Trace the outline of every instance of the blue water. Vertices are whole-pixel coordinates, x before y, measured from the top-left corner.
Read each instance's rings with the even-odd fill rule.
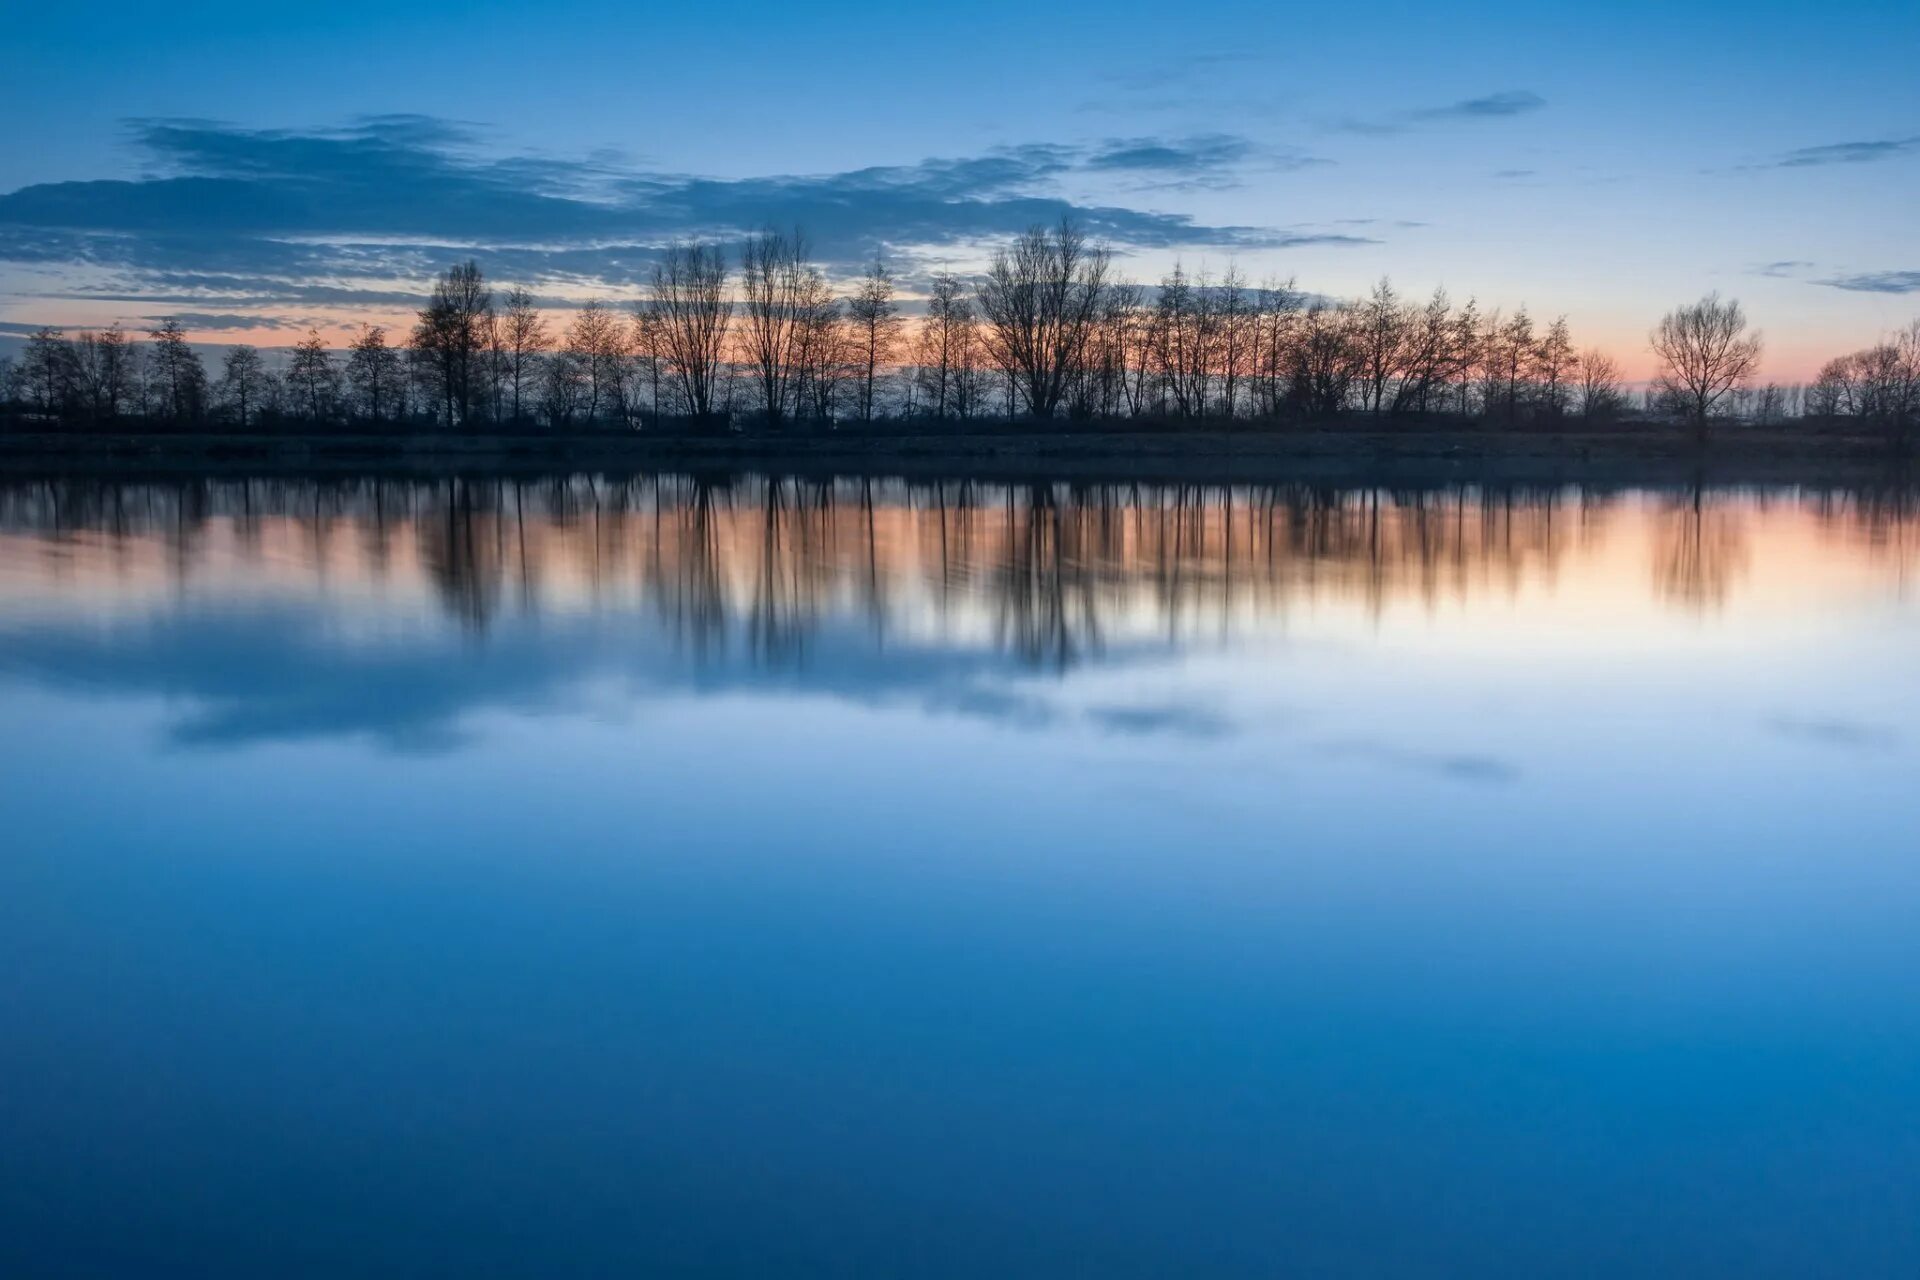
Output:
[[[0,485],[0,1276],[632,1276],[1915,1275],[1920,1254],[1920,506],[1886,492],[1098,487],[574,479]]]

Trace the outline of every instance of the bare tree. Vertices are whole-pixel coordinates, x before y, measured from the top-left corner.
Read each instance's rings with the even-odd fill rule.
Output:
[[[883,262],[876,258],[866,269],[854,294],[848,304],[848,317],[854,333],[861,370],[858,400],[859,417],[864,421],[871,421],[874,414],[877,371],[892,359],[904,324],[896,302],[894,279]]]
[[[568,329],[565,340],[565,353],[572,358],[581,376],[586,394],[584,413],[588,424],[597,421],[605,410],[619,412],[625,384],[625,365],[628,354],[628,332],[617,316],[605,303],[595,300],[584,305]]]
[[[73,372],[76,383],[75,389],[86,417],[92,423],[111,422],[132,399],[137,370],[137,354],[123,328],[117,323],[101,331],[82,331],[73,342]]]
[[[811,268],[801,274],[795,309],[795,333],[791,378],[796,415],[810,415],[823,423],[837,418],[839,395],[857,369],[859,357],[840,306],[822,276]]]
[[[1377,416],[1385,408],[1387,391],[1400,372],[1409,342],[1410,322],[1389,279],[1383,277],[1366,300],[1352,314],[1352,329],[1360,363],[1362,407]]]
[[[712,414],[733,306],[726,287],[727,270],[720,248],[696,242],[671,246],[653,271],[649,302],[660,332],[661,346],[689,413],[704,418]]]
[[[71,405],[77,383],[73,346],[56,330],[44,326],[30,336],[24,350],[18,375],[25,393],[23,397],[36,412],[49,418],[64,416]]]
[[[544,318],[536,307],[533,297],[525,288],[517,286],[508,290],[498,331],[504,362],[509,398],[511,420],[517,422],[523,418],[523,393],[532,381],[540,355],[551,347],[552,342],[546,330]]]
[[[1534,350],[1534,374],[1539,412],[1550,420],[1557,420],[1566,410],[1569,398],[1569,383],[1577,367],[1577,356],[1564,315],[1555,319]]]
[[[162,416],[181,426],[198,420],[204,409],[207,387],[206,373],[199,356],[187,342],[184,331],[175,318],[167,317],[148,334],[154,345],[150,371]]]
[[[815,274],[805,261],[806,244],[799,230],[789,234],[768,229],[748,239],[741,252],[742,323],[741,343],[754,376],[762,413],[769,424],[777,424],[789,411],[790,400],[797,404],[795,381],[799,369],[798,350],[805,337],[804,294],[809,293],[809,276]]]
[[[971,304],[961,279],[943,270],[932,278],[926,316],[919,330],[914,360],[916,377],[928,410],[938,420],[945,420],[955,409],[958,377],[964,353],[973,341],[974,320]]]
[[[398,412],[403,392],[403,374],[400,353],[387,344],[384,327],[364,324],[350,346],[345,372],[346,380],[352,392],[356,410],[374,423],[380,423]]]
[[[1219,331],[1221,400],[1223,413],[1230,420],[1236,415],[1253,345],[1253,312],[1249,302],[1246,280],[1236,265],[1230,263],[1213,298]]]
[[[1625,403],[1616,361],[1602,349],[1590,348],[1577,358],[1579,402],[1578,409],[1582,420],[1590,424],[1605,421],[1617,415]]]
[[[487,345],[486,333],[492,312],[492,294],[477,263],[471,262],[450,269],[435,282],[427,307],[420,311],[412,341],[426,371],[437,386],[444,423],[449,427],[466,424],[474,417],[478,400],[480,364]]]
[[[253,346],[243,344],[232,347],[224,358],[219,388],[223,401],[236,412],[239,429],[244,432],[249,428],[253,413],[263,401],[268,374],[257,350]]]
[[[659,313],[650,305],[643,303],[635,308],[632,343],[639,365],[639,372],[648,392],[652,425],[658,426],[661,410],[661,394],[667,356]]]
[[[1075,224],[1065,220],[1054,230],[1035,226],[1008,247],[997,251],[977,294],[990,354],[1031,415],[1044,419],[1054,415],[1101,311],[1110,265],[1110,253],[1091,244]]]
[[[316,329],[310,329],[307,337],[295,345],[287,369],[286,380],[302,415],[313,425],[331,418],[339,382],[339,374],[332,362],[330,353]]]
[[[1712,416],[1728,394],[1750,379],[1758,367],[1762,346],[1759,333],[1747,334],[1747,322],[1739,303],[1711,293],[1696,303],[1676,309],[1663,318],[1650,335],[1651,348],[1662,363],[1656,381],[1663,394],[1679,406],[1697,438],[1705,441]]]

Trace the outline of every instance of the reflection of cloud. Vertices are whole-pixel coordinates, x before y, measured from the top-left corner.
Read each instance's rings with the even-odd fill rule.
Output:
[[[1016,656],[993,650],[942,646],[877,645],[868,629],[850,624],[822,628],[810,638],[805,663],[769,668],[741,644],[717,645],[695,658],[673,646],[669,626],[645,614],[573,626],[498,624],[480,646],[441,629],[364,641],[331,633],[319,605],[249,612],[177,613],[110,628],[52,622],[0,632],[0,676],[86,693],[165,698],[174,713],[165,730],[169,742],[183,748],[223,748],[265,742],[365,736],[399,752],[438,752],[461,746],[465,721],[490,709],[550,710],[580,704],[595,684],[612,680],[633,694],[711,696],[738,692],[823,697],[874,707],[913,706],[927,712],[985,718],[1013,728],[1039,728],[1061,721],[1061,711],[1042,694],[1018,680],[1027,670]],[[1145,709],[1126,725],[1129,732],[1193,733],[1195,722]]]
[[[1200,708],[1172,705],[1131,707],[1123,706],[1104,706],[1092,708],[1087,712],[1088,719],[1110,732],[1129,735],[1166,734],[1199,738],[1220,737],[1231,731],[1232,723],[1224,717]]]
[[[1870,724],[1834,717],[1804,717],[1788,715],[1776,715],[1765,720],[1766,727],[1774,733],[1814,744],[1860,751],[1888,751],[1896,749],[1900,741],[1898,733],[1890,727]]]
[[[1322,748],[1328,755],[1357,757],[1392,767],[1426,773],[1443,779],[1485,784],[1504,784],[1516,781],[1520,775],[1518,767],[1505,760],[1480,754],[1435,752],[1406,748],[1371,740],[1353,740],[1323,744]]]
[[[310,290],[341,290],[346,282],[418,278],[457,254],[474,256],[495,276],[563,284],[630,284],[643,278],[660,246],[679,236],[731,236],[769,223],[802,225],[829,266],[860,262],[881,246],[960,246],[1072,215],[1091,233],[1124,246],[1205,245],[1263,247],[1295,242],[1258,227],[1204,224],[1186,215],[1075,201],[1060,193],[1058,181],[1076,174],[1120,174],[1145,179],[1216,178],[1250,161],[1294,168],[1312,158],[1257,146],[1234,135],[1126,138],[1089,148],[1036,143],[995,148],[983,154],[829,173],[720,179],[626,168],[604,158],[578,161],[486,156],[471,128],[422,117],[377,117],[332,130],[247,129],[200,120],[148,120],[136,124],[135,141],[160,172],[135,179],[36,184],[0,196],[0,260],[85,265],[133,275],[140,289],[109,281],[104,287],[132,296],[320,301]]]

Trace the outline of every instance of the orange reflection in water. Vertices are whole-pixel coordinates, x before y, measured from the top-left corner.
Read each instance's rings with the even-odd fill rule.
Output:
[[[317,594],[378,604],[386,626],[412,618],[451,618],[479,633],[506,610],[653,609],[692,647],[717,644],[736,626],[763,657],[795,656],[823,617],[859,615],[881,633],[930,632],[1004,646],[1037,663],[1067,663],[1116,635],[1179,637],[1237,630],[1303,610],[1342,610],[1373,622],[1398,611],[1450,611],[1472,624],[1523,636],[1531,626],[1628,627],[1661,614],[1811,608],[1840,594],[1904,589],[1920,551],[1911,490],[1598,490],[1554,487],[1329,488],[1304,485],[1026,484],[644,475],[625,477],[10,482],[0,486],[0,611],[121,611],[211,592],[225,599]]]

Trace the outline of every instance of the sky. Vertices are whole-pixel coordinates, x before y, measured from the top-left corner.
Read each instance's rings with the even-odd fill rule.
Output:
[[[437,270],[471,255],[498,281],[525,283],[551,307],[632,297],[664,242],[799,224],[837,276],[880,253],[912,288],[936,268],[976,269],[997,239],[1068,214],[1115,248],[1122,272],[1149,283],[1173,265],[1286,279],[1321,295],[1358,296],[1385,274],[1402,290],[1568,317],[1577,342],[1611,348],[1633,374],[1647,367],[1646,332],[1663,311],[1714,289],[1740,299],[1768,339],[1765,376],[1791,380],[1920,316],[1920,3],[1623,3],[1574,11],[1532,4],[1026,3],[914,6],[843,3],[698,5],[466,3],[154,6],[106,1],[85,6],[8,5],[0,73],[0,342],[42,325],[145,324],[175,314],[199,340],[288,345],[313,325],[335,341],[363,321],[403,324]]]

